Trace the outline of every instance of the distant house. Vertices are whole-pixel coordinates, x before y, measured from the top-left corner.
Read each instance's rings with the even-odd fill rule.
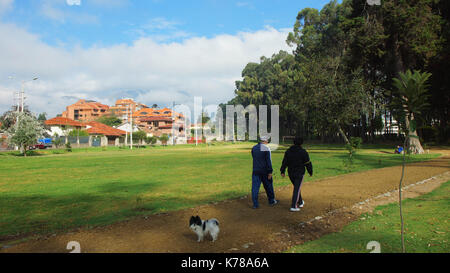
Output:
[[[111,106],[109,110],[111,114],[116,116],[124,121],[128,120],[129,116],[130,117],[131,113],[134,113],[143,109],[151,109],[146,106],[146,105],[139,103],[136,102],[132,99],[126,98],[128,99],[120,99],[116,101],[115,106]]]
[[[101,138],[101,143],[99,143],[99,146],[115,145],[119,145],[120,141],[120,137],[124,136],[126,133],[125,131],[111,127],[101,123],[93,121],[89,122],[83,123],[66,118],[62,117],[55,117],[44,122],[49,128],[48,133],[53,136],[56,134],[59,136],[65,136],[67,137],[72,130],[86,130],[91,137],[89,139],[89,146],[92,146],[92,137]],[[79,137],[77,137],[77,144],[79,144]],[[86,145],[88,144],[86,141]]]
[[[87,100],[81,99],[75,103],[66,107],[66,111],[62,112],[62,117],[68,118],[77,121],[92,121],[97,119],[102,116],[109,114],[109,106],[100,103],[92,100]]]
[[[157,116],[153,116],[151,117],[141,118],[140,120],[139,127],[146,130],[152,135],[156,136],[160,136],[164,134],[171,135],[173,134],[178,135],[184,132],[184,124],[177,121],[175,123],[176,126],[174,126],[174,121],[171,117]],[[176,132],[172,131],[176,128]]]
[[[166,108],[161,109],[145,108],[147,109],[142,109],[133,114],[134,121],[138,126],[140,130],[145,131],[148,135],[157,136],[161,136],[164,134],[170,135],[175,134],[176,137],[184,137],[184,117],[182,114],[172,111],[172,109]],[[177,129],[173,132],[173,127]]]
[[[130,131],[131,133],[131,124],[129,123],[124,123],[120,125],[115,127],[117,129],[122,130],[129,133]],[[138,132],[140,130],[138,126],[135,124],[133,124],[133,132]]]
[[[110,107],[95,101],[82,99],[71,105],[66,107],[66,110],[59,117],[68,119],[75,121],[84,123],[86,128],[89,129],[88,123],[93,122],[102,116],[109,115],[114,115],[121,119],[124,123],[117,128],[130,133],[131,128],[127,123],[131,117],[133,124],[133,132],[136,132],[136,128],[147,133],[147,136],[160,136],[164,134],[170,135],[174,134],[174,139],[186,138],[184,125],[185,119],[183,114],[175,112],[171,109],[167,108],[158,109],[154,108],[150,108],[143,104],[135,102],[133,99],[118,99],[114,105]],[[57,132],[59,136],[63,134],[64,128],[54,128],[52,134]]]
[[[49,128],[48,132],[52,137],[56,134],[59,136],[66,136],[73,130],[81,130],[87,128],[86,124],[67,118],[63,117],[55,117],[44,122]]]
[[[99,136],[106,137],[107,144],[102,142],[102,146],[110,145],[114,145],[118,146],[120,142],[120,137],[124,136],[126,135],[126,131],[114,128],[98,122],[93,121],[91,122],[86,123],[87,127],[87,132],[92,136]]]

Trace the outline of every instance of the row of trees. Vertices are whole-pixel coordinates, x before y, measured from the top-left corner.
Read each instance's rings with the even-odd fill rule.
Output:
[[[307,138],[318,138],[325,142],[338,135],[347,143],[349,136],[360,136],[366,141],[374,141],[376,133],[383,130],[383,118],[386,122],[393,118],[399,122],[402,130],[412,136],[428,137],[428,132],[436,132],[429,140],[444,142],[448,141],[449,135],[448,107],[450,97],[448,77],[442,76],[449,72],[449,10],[449,1],[415,0],[384,0],[381,5],[368,6],[366,0],[345,0],[340,4],[334,0],[320,10],[307,8],[299,12],[293,30],[287,37],[287,42],[293,49],[293,53],[281,51],[269,58],[261,57],[260,63],[249,63],[242,72],[243,79],[236,82],[235,98],[227,104],[280,105],[281,133],[285,135],[300,134]],[[422,152],[418,138],[411,137],[409,144],[414,152]]]

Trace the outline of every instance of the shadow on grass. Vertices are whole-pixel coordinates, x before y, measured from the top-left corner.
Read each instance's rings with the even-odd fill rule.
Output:
[[[14,151],[10,151],[8,152],[0,152],[0,156],[4,156],[21,157],[25,157],[23,153],[22,152]],[[27,151],[26,153],[26,157],[33,157],[40,156],[44,156],[45,154],[38,151]]]
[[[18,194],[3,196],[0,200],[0,242],[4,242],[29,237],[33,235],[44,235],[56,232],[67,232],[80,228],[88,228],[96,226],[103,226],[130,219],[134,217],[191,208],[201,205],[237,197],[243,194],[234,190],[221,192],[220,195],[214,194],[199,196],[191,194],[183,194],[184,198],[172,197],[169,193],[156,197],[146,197],[145,193],[156,191],[158,184],[128,184],[112,182],[101,186],[94,193],[76,194],[69,194],[57,196],[42,194]]]

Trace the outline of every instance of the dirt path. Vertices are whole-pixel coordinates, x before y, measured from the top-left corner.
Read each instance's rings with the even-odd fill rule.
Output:
[[[305,206],[299,213],[288,212],[292,188],[289,186],[276,189],[276,197],[282,202],[274,207],[268,207],[264,193],[260,198],[261,208],[257,210],[251,209],[251,198],[247,197],[165,214],[153,215],[92,229],[84,229],[74,232],[32,239],[20,244],[4,247],[0,252],[69,252],[65,247],[70,240],[80,242],[82,252],[192,252],[196,253],[209,252],[280,252],[290,247],[319,237],[327,233],[337,231],[350,222],[356,220],[361,213],[370,209],[370,204],[378,204],[395,201],[395,197],[385,193],[397,190],[402,167],[398,166],[329,178],[304,184],[302,191],[305,201]],[[409,185],[439,175],[437,179],[408,188],[410,192],[428,192],[443,182],[450,180],[450,156],[446,156],[430,161],[408,165],[404,185]],[[203,219],[214,217],[219,219],[221,231],[217,242],[213,243],[209,240],[200,243],[196,242],[196,235],[187,228],[190,216],[199,214]],[[310,221],[318,216],[323,216],[315,221]]]

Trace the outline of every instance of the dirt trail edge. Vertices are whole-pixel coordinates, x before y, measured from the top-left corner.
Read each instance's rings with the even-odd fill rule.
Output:
[[[401,172],[401,166],[398,166],[356,173],[310,182],[305,183],[301,189],[305,200],[305,207],[299,212],[294,213],[289,211],[292,186],[276,188],[276,197],[282,202],[274,207],[267,206],[264,194],[260,195],[261,209],[252,210],[250,196],[239,199],[229,200],[212,205],[207,205],[166,214],[152,215],[93,229],[80,229],[79,231],[32,239],[20,244],[4,246],[0,252],[70,252],[66,248],[68,242],[75,241],[80,243],[82,252],[149,252],[153,253],[180,252],[206,253],[211,252],[282,252],[293,246],[311,240],[316,239],[325,234],[338,231],[347,224],[357,219],[361,213],[372,210],[373,206],[396,201],[395,191],[397,190]],[[405,198],[412,197],[432,190],[444,182],[450,180],[450,157],[447,155],[431,161],[409,164],[406,169],[405,186]],[[193,215],[199,215],[204,219],[213,217],[219,219],[221,229],[218,241],[212,243],[208,236],[201,244],[196,242],[197,236],[188,229],[189,218]]]

